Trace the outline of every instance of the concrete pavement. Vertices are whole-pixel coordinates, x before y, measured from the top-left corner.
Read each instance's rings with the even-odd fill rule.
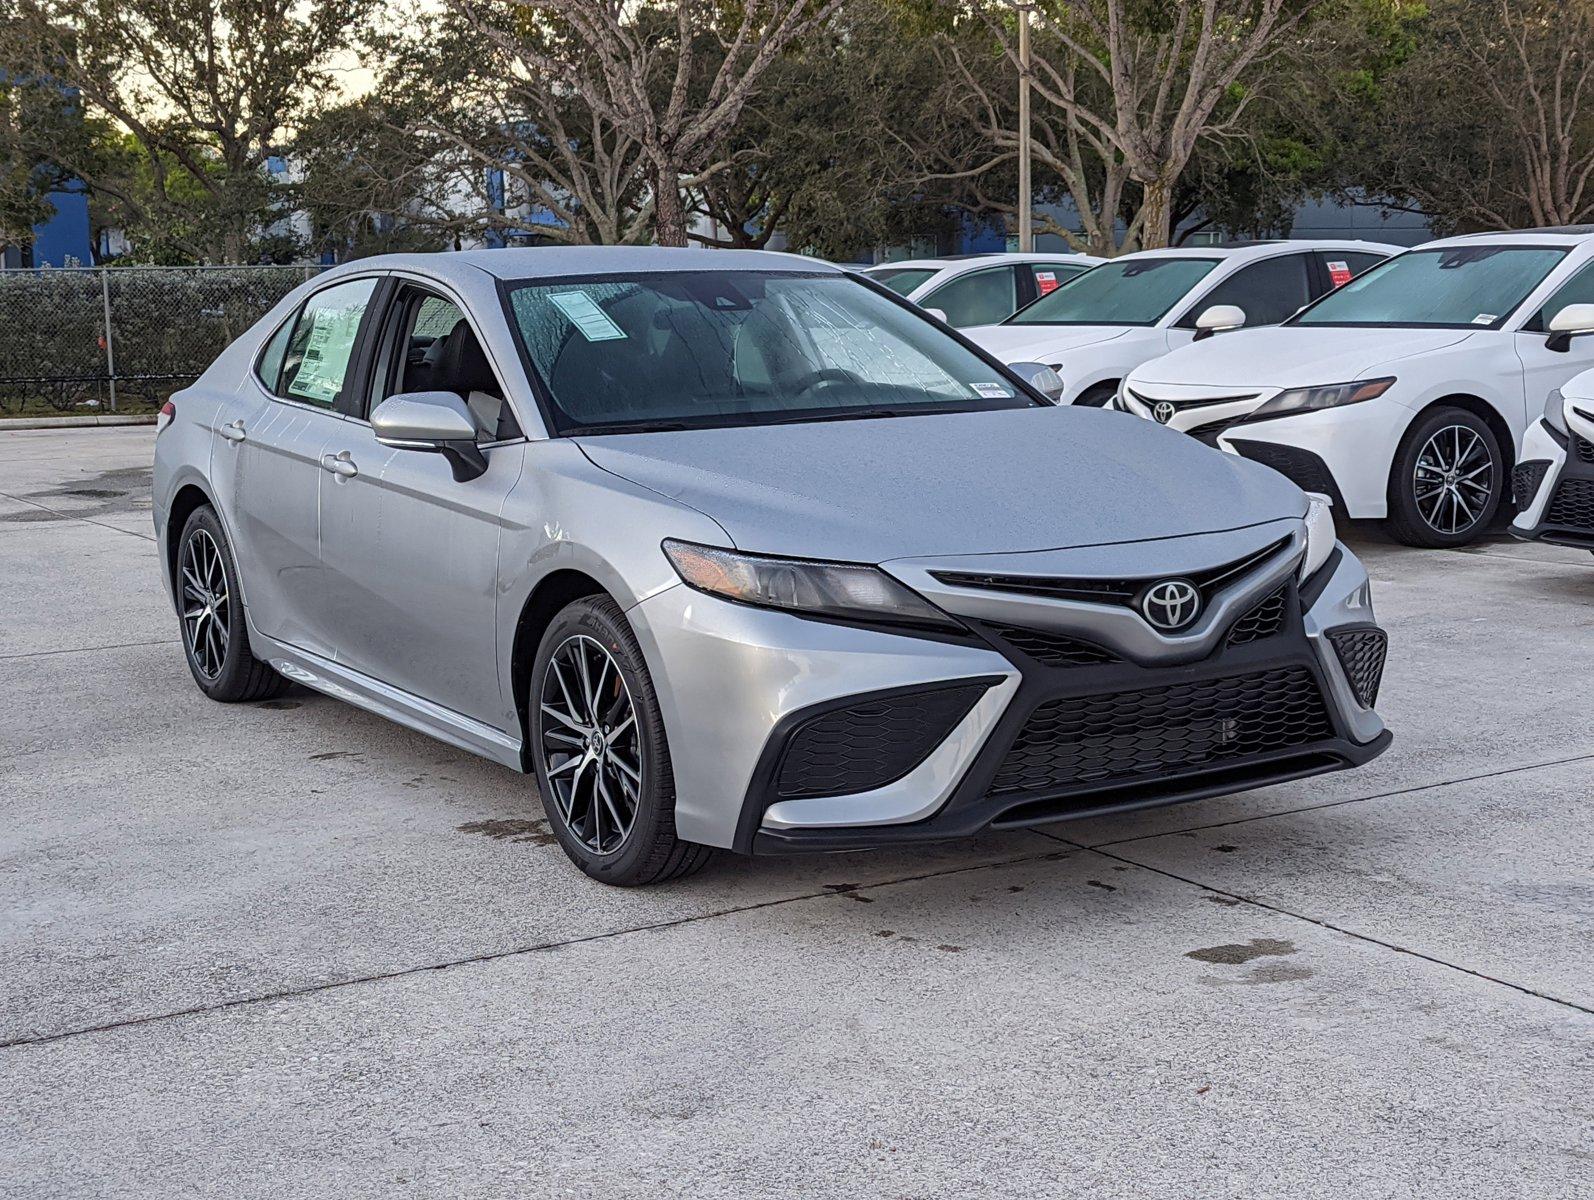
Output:
[[[0,1115],[0,1194],[24,1196],[1032,1196],[1581,1196],[1594,1178],[1594,820],[1594,727],[1588,719],[1594,664],[1594,557],[1497,540],[1473,552],[1412,553],[1355,530],[1393,646],[1382,705],[1397,744],[1370,768],[1215,801],[899,854],[747,861],[725,858],[696,879],[638,893],[607,890],[575,873],[548,835],[531,781],[312,693],[233,708],[205,702],[186,675],[147,528],[149,429],[0,432]]]

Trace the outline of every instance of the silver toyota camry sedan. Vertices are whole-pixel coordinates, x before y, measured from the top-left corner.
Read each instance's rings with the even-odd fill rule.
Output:
[[[1390,741],[1374,707],[1385,651],[1362,565],[1337,541],[1328,506],[1268,469],[1125,414],[1050,404],[1058,380],[1043,368],[1007,367],[881,287],[805,258],[753,252],[578,247],[379,257],[341,266],[297,288],[164,409],[156,442],[154,519],[189,668],[200,689],[217,701],[259,701],[292,682],[322,691],[535,777],[550,826],[576,865],[604,883],[640,885],[693,872],[719,847],[746,852],[857,849],[946,838],[1205,797],[1360,765]]]

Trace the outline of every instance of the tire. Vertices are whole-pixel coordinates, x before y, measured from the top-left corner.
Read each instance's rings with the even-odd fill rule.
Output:
[[[1416,547],[1443,548],[1467,545],[1487,531],[1502,505],[1507,476],[1505,455],[1495,434],[1482,418],[1464,409],[1444,405],[1425,412],[1409,428],[1396,453],[1388,485],[1388,531],[1398,541]],[[1487,495],[1480,490],[1482,480],[1487,480]]]
[[[1103,407],[1112,401],[1116,393],[1118,385],[1115,381],[1095,385],[1083,392],[1073,403],[1078,407]]]
[[[608,596],[588,596],[561,609],[544,634],[534,660],[527,701],[530,754],[549,825],[575,865],[593,879],[615,886],[641,886],[689,876],[711,861],[713,849],[678,839],[675,827],[675,795],[669,750],[655,690],[637,641],[619,606]]]
[[[252,654],[241,603],[237,569],[226,535],[213,508],[202,505],[189,516],[179,537],[174,585],[185,657],[196,684],[212,700],[225,703],[261,701],[282,694],[290,682]]]

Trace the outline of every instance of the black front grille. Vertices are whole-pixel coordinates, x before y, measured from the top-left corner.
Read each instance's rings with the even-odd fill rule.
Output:
[[[1571,439],[1577,457],[1585,464],[1594,465],[1594,443],[1573,432]],[[1578,416],[1587,420],[1594,420],[1594,415],[1579,409],[1575,410]]]
[[[1143,588],[1166,576],[1131,579],[1102,579],[935,571],[931,573],[938,581],[951,586],[1043,596],[1047,598],[1127,605],[1131,604]],[[1190,572],[1178,577],[1190,580],[1202,593],[1205,600],[1213,592],[1270,558],[1288,544],[1289,538],[1285,538],[1235,561],[1201,571]]]
[[[816,716],[800,725],[788,743],[777,774],[776,791],[783,798],[843,795],[872,790],[900,779],[918,766],[967,714],[990,685],[979,682],[869,700]]]
[[[1304,490],[1324,494],[1334,498],[1337,507],[1343,509],[1338,488],[1325,462],[1316,454],[1294,447],[1271,443],[1230,439],[1230,445],[1244,457],[1261,463],[1284,475]]]
[[[1287,584],[1266,597],[1238,619],[1229,634],[1228,641],[1230,645],[1245,644],[1276,635],[1284,625],[1288,609],[1289,588]]]
[[[1038,792],[1118,781],[1132,781],[1307,745],[1334,737],[1330,717],[1310,670],[1297,665],[1231,677],[1102,695],[1054,699],[1037,706],[1003,760],[988,790],[994,795]]]
[[[1533,460],[1520,463],[1512,470],[1512,495],[1517,510],[1526,510],[1532,503],[1541,485],[1550,464],[1547,460]]]
[[[1241,414],[1195,426],[1187,431],[1189,435],[1213,447],[1218,447],[1218,438],[1224,431],[1249,419],[1250,414]]]
[[[1580,479],[1565,479],[1559,484],[1545,515],[1544,523],[1582,530],[1594,530],[1594,480]]]
[[[1368,628],[1329,632],[1329,637],[1357,699],[1365,707],[1371,708],[1376,702],[1387,653],[1387,637],[1382,630]]]
[[[991,631],[1004,641],[1022,653],[1045,665],[1058,668],[1082,667],[1116,663],[1123,660],[1109,650],[1086,641],[1047,631],[1002,627],[993,627]]]

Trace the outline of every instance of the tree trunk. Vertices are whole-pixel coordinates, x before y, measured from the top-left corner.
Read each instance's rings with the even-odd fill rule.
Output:
[[[661,246],[684,247],[688,245],[687,232],[687,214],[682,200],[679,168],[673,164],[655,166],[654,174],[654,200],[655,242]]]
[[[1174,181],[1170,179],[1155,179],[1142,184],[1143,192],[1138,249],[1154,249],[1165,248],[1170,244],[1174,195]]]

